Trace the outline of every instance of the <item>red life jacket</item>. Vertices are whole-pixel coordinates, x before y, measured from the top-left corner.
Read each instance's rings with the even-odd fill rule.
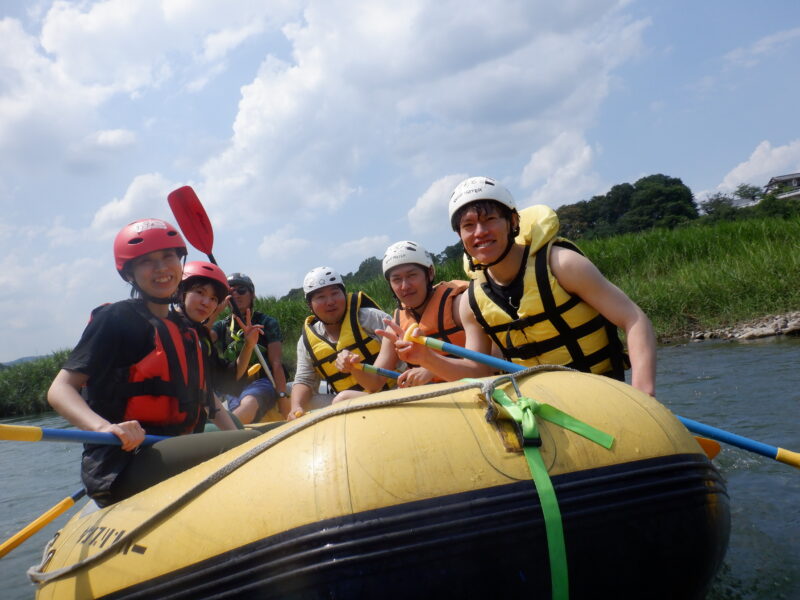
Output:
[[[143,306],[137,306],[137,312],[154,327],[154,349],[139,361],[128,368],[127,381],[115,385],[115,397],[125,403],[124,420],[137,420],[151,433],[166,435],[176,435],[193,432],[202,423],[203,407],[208,399],[203,352],[196,331],[188,325],[182,327],[171,318],[163,319],[157,317]]]

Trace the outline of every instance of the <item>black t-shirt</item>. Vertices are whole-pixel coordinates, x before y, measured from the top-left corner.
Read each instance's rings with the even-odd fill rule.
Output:
[[[89,406],[96,412],[113,424],[123,421],[126,405],[126,400],[116,398],[114,386],[127,380],[130,367],[141,360],[155,349],[155,329],[139,311],[147,310],[142,300],[126,300],[96,308],[78,343],[63,365],[64,369],[88,375],[89,379],[83,392]],[[102,504],[115,479],[129,463],[135,453],[127,452],[116,446],[85,444],[82,461],[82,478],[88,494]],[[182,316],[171,312],[168,318],[183,327],[187,326]]]
[[[494,281],[487,271],[486,274],[486,281],[492,296],[508,310],[517,315],[524,292],[524,278],[528,257],[528,247],[526,247],[520,267],[514,279],[506,286],[501,285]]]
[[[111,390],[120,376],[120,369],[125,369],[138,362],[155,348],[155,332],[153,328],[138,311],[134,303],[142,301],[128,300],[98,307],[92,312],[92,316],[78,343],[64,363],[63,368],[72,371],[76,371],[89,376],[86,389],[88,402],[92,409],[113,422],[118,422],[124,414],[124,406],[114,406]]]

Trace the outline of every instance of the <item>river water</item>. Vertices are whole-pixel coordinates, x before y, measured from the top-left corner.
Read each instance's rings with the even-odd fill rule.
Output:
[[[680,415],[772,445],[800,452],[800,338],[779,337],[742,343],[706,342],[658,348],[658,399]],[[726,480],[731,501],[732,521],[731,539],[725,561],[709,596],[710,600],[800,599],[800,470],[732,447],[725,447],[715,460]],[[0,442],[0,542],[6,539],[51,506],[80,488],[79,470],[80,444]],[[9,600],[33,598],[34,588],[26,579],[25,569],[38,561],[44,544],[68,518],[67,514],[0,560],[0,597]],[[64,420],[53,414],[41,418],[4,421],[46,427],[64,427]]]

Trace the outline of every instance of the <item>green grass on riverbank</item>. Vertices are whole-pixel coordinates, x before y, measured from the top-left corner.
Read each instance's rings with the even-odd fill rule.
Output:
[[[663,229],[596,240],[582,241],[581,248],[606,276],[642,307],[651,319],[660,339],[679,337],[695,330],[708,330],[768,315],[800,310],[800,218],[789,219],[773,218],[724,222],[708,225],[693,224],[672,230]],[[48,409],[45,398],[46,390],[67,354],[62,351],[49,357],[0,370],[0,417],[37,413]],[[284,360],[291,368],[294,364],[296,343],[304,320],[309,313],[304,301],[261,298],[256,301],[258,309],[277,318],[284,332]],[[376,278],[361,288],[389,313],[393,310],[394,300],[383,278]],[[460,259],[438,266],[437,273],[439,280],[464,279]]]
[[[800,218],[722,222],[712,225],[693,225],[672,230],[658,229],[645,233],[584,242],[581,247],[606,276],[638,303],[651,319],[660,339],[684,335],[693,330],[707,330],[764,316],[798,310],[800,304]]]

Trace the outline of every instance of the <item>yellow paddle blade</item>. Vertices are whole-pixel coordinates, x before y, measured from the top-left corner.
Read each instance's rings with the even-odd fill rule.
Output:
[[[70,508],[84,495],[85,491],[81,490],[73,495],[65,498],[58,503],[10,538],[0,545],[0,559],[26,540],[42,529]]]
[[[709,459],[713,459],[717,456],[721,449],[720,445],[717,441],[707,438],[696,436],[695,435],[695,439],[701,447],[706,454]]]
[[[42,431],[40,427],[26,426],[20,426],[0,424],[0,440],[36,442],[42,440]]]

